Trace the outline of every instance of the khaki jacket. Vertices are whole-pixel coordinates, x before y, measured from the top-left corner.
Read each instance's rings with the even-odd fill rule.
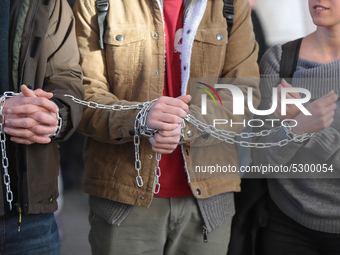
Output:
[[[60,102],[59,113],[63,120],[62,131],[57,140],[67,139],[75,131],[82,116],[82,107],[62,95],[69,94],[81,99],[85,96],[82,86],[82,73],[79,63],[79,57],[75,35],[74,17],[71,9],[66,0],[52,0],[48,1],[34,0],[23,0],[17,27],[15,46],[19,50],[13,55],[18,67],[13,67],[14,79],[18,82],[12,86],[18,88],[20,84],[30,85],[35,89],[41,88],[46,91],[54,93],[54,98]],[[9,166],[11,175],[17,173],[19,179],[17,184],[18,196],[14,198],[26,214],[52,213],[58,209],[56,200],[58,196],[59,154],[57,142],[46,144],[19,145],[12,143],[15,149],[15,155],[8,155],[10,162]],[[6,196],[0,188],[0,215],[4,215],[4,207],[7,206]],[[0,182],[3,186],[2,174]],[[12,186],[16,178],[12,178]],[[13,204],[14,211],[16,210]]]
[[[165,50],[161,1],[142,1],[110,0],[110,7],[107,17],[107,24],[104,36],[105,50],[99,48],[99,35],[95,0],[77,1],[74,9],[77,37],[84,77],[85,100],[107,105],[134,105],[163,96]],[[89,194],[128,204],[146,207],[150,205],[153,195],[152,191],[154,180],[155,157],[148,139],[142,137],[140,144],[141,175],[144,182],[143,188],[136,185],[135,148],[133,143],[134,123],[137,110],[119,111],[85,108],[79,131],[87,136],[84,150],[85,166],[84,191]],[[182,52],[182,94],[189,94],[189,78],[194,77],[214,78],[223,77],[231,78],[238,77],[258,77],[257,56],[257,46],[254,37],[250,14],[250,8],[247,0],[236,0],[234,5],[236,10],[233,29],[228,39],[226,19],[222,15],[223,0],[185,0],[184,25]],[[232,191],[239,191],[240,178],[201,178],[190,173],[190,138],[186,136],[182,149],[187,171],[190,176],[190,187],[196,198],[206,198],[219,194]],[[201,132],[194,132],[191,142],[196,140],[201,149],[196,150],[197,156],[203,155],[206,150],[212,151],[212,138],[203,139]],[[225,145],[227,161],[238,166],[238,153],[236,145]],[[250,85],[254,90],[254,105],[257,106],[259,102],[258,82],[239,86],[244,92]],[[231,95],[223,95],[231,100],[225,107],[227,114],[231,117],[232,104]],[[242,128],[234,126],[232,131],[240,132]],[[217,39],[217,34],[222,35],[222,40]],[[250,118],[250,114],[247,110],[246,117]],[[186,131],[192,128],[187,124]]]

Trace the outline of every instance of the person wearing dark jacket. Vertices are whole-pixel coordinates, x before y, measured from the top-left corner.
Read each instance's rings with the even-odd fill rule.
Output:
[[[1,35],[0,72],[0,110],[0,139],[2,151],[2,168],[0,196],[0,215],[1,227],[0,236],[1,240],[0,249],[1,254],[60,254],[58,231],[53,212],[57,210],[59,157],[57,141],[66,140],[75,130],[82,116],[82,106],[74,104],[65,94],[69,94],[78,98],[83,98],[82,77],[74,27],[74,18],[71,10],[66,0],[2,0],[0,7],[0,31]]]

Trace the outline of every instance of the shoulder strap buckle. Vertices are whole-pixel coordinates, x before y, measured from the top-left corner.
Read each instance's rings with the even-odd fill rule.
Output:
[[[99,44],[101,49],[104,49],[104,40],[103,42],[104,33],[106,22],[107,11],[109,10],[109,1],[107,0],[96,0],[96,5],[98,13],[97,16],[98,20],[99,32]]]
[[[98,12],[107,12],[109,8],[109,2],[106,0],[97,0],[96,3],[96,5]]]

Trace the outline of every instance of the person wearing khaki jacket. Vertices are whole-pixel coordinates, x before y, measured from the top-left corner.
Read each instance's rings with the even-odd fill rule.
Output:
[[[134,123],[138,110],[115,111],[85,107],[83,117],[78,130],[87,136],[84,149],[85,171],[83,191],[89,194],[91,231],[90,240],[93,254],[142,254],[178,254],[185,251],[186,254],[226,254],[228,244],[231,219],[234,213],[233,192],[239,191],[240,178],[203,178],[190,173],[190,145],[194,140],[199,148],[194,151],[199,157],[209,150],[213,152],[213,138],[204,136],[202,132],[194,131],[187,122],[183,144],[179,146],[184,162],[184,170],[188,176],[190,196],[177,198],[155,197],[153,190],[155,179],[154,169],[156,165],[154,152],[164,154],[173,152],[178,144],[181,132],[176,131],[188,111],[200,120],[197,108],[185,105],[190,101],[189,79],[193,77],[214,78],[245,78],[258,77],[257,55],[258,49],[252,30],[249,2],[245,0],[236,0],[234,4],[235,12],[233,30],[228,38],[227,24],[222,12],[224,4],[222,0],[189,0],[180,1],[183,6],[183,32],[180,69],[181,77],[180,86],[181,96],[176,98],[163,96],[164,83],[167,70],[164,64],[166,60],[165,35],[163,23],[167,1],[133,1],[111,0],[106,20],[106,25],[103,37],[104,49],[100,49],[100,35],[95,0],[76,1],[74,9],[77,36],[84,76],[85,100],[98,104],[131,106],[159,98],[152,106],[147,118],[147,127],[159,130],[152,138],[140,137],[139,156],[141,163],[140,176],[144,185],[139,185],[135,168]],[[238,151],[236,145],[225,144],[223,156],[232,165],[238,166]],[[255,108],[259,103],[258,82],[254,81],[237,86],[244,92],[252,86]],[[232,101],[231,94],[224,93],[224,114],[237,121],[242,117],[232,116]],[[243,127],[234,125],[231,130],[239,133]],[[187,222],[181,215],[194,215]],[[250,111],[246,108],[246,119],[251,117]],[[175,210],[180,213],[176,222]],[[207,239],[207,232],[209,241],[204,244],[203,237]],[[159,226],[158,231],[154,231],[154,226]],[[171,139],[164,138],[170,133]],[[174,228],[178,226],[178,233]],[[132,240],[128,244],[125,240]]]
[[[6,91],[18,93],[9,98],[1,97],[1,114],[0,118],[3,122],[1,138],[2,160],[1,188],[0,190],[1,254],[60,254],[58,229],[53,214],[57,209],[59,161],[58,141],[66,140],[75,131],[82,116],[82,107],[73,103],[65,94],[72,95],[80,99],[84,97],[84,91],[82,85],[82,72],[79,62],[79,57],[75,33],[74,16],[66,0],[51,0],[47,1],[35,0],[7,0],[1,2],[1,9],[0,26],[2,34],[1,49],[6,55],[2,54],[0,62],[2,69],[0,85],[1,95]],[[58,122],[58,114],[62,120]],[[5,50],[7,44],[9,48]]]

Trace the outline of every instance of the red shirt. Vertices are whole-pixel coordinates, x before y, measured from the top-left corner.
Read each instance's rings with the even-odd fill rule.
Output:
[[[183,4],[183,0],[164,0],[164,8],[163,12],[164,18],[165,39],[166,49],[166,62],[165,83],[163,96],[177,97],[181,95],[181,50],[183,25],[182,20],[184,9]],[[170,154],[163,154],[160,162],[161,174],[159,181],[160,185],[161,185],[159,193],[154,195],[156,197],[183,197],[193,195],[188,184],[188,177],[184,165],[184,160],[181,151],[181,146],[178,146],[174,152]]]

